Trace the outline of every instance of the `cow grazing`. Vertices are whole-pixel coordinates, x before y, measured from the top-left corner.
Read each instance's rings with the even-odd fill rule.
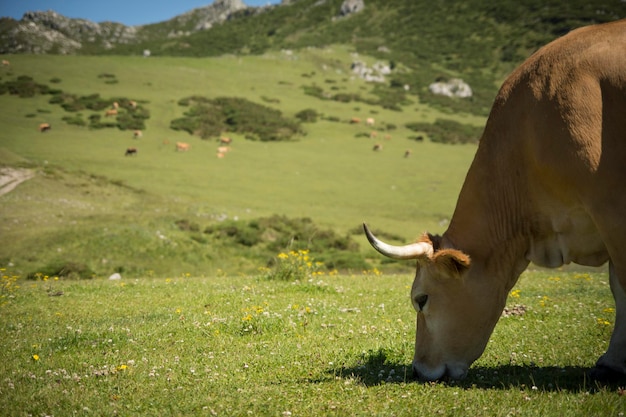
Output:
[[[375,122],[374,118],[370,118],[372,117],[366,119],[366,125],[370,126],[374,126]]]
[[[129,105],[132,109],[136,109],[137,105],[136,101],[131,100],[129,101]]]
[[[128,156],[137,155],[138,151],[137,148],[133,147],[130,147],[126,149],[125,156]]]
[[[411,149],[407,149],[404,154],[404,157],[407,158],[412,154],[412,150]]]
[[[507,295],[530,262],[547,267],[557,267],[571,262],[597,267],[608,261],[609,279],[616,306],[615,326],[606,352],[598,360],[590,375],[593,379],[606,380],[626,377],[626,150],[626,19],[610,23],[578,29],[538,50],[507,78],[496,97],[477,151],[466,177],[448,228],[442,236],[424,235],[415,244],[393,246],[380,241],[364,226],[368,241],[381,253],[394,259],[417,259],[417,268],[410,297],[417,314],[415,349],[413,364],[414,373],[422,380],[455,379],[463,378],[474,361],[481,356],[506,303]]]
[[[373,148],[371,149],[374,151],[381,151],[383,148],[383,146],[384,145],[376,143],[378,144],[374,144]]]
[[[112,105],[112,109],[118,109],[119,107],[119,106],[118,102],[113,102]]]
[[[10,66],[10,61],[6,60],[2,60],[2,66]]]
[[[176,151],[188,151],[190,148],[190,144],[182,142],[177,142],[176,145]]]
[[[230,145],[232,142],[232,138],[226,137],[221,137],[219,141],[221,145],[222,144],[225,145]]]
[[[361,122],[360,118],[356,117],[353,117],[352,119],[351,117],[350,124],[359,124]]]
[[[40,132],[45,132],[51,129],[51,125],[48,123],[41,123],[38,128]]]
[[[133,133],[133,138],[136,139],[141,138],[143,135],[141,130],[134,130]]]
[[[105,117],[117,116],[118,112],[118,110],[116,109],[110,109],[105,112]]]

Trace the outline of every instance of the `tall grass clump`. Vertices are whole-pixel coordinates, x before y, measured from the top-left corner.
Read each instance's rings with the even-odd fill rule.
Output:
[[[0,268],[0,307],[8,303],[10,299],[14,298],[16,291],[21,287],[18,283],[19,275],[14,274],[10,272],[10,271],[3,267],[4,268]]]
[[[325,263],[315,261],[309,254],[309,250],[293,250],[288,252],[282,252],[277,255],[271,269],[266,269],[267,272],[266,277],[270,279],[288,281],[305,281],[317,275],[323,274],[321,270]]]

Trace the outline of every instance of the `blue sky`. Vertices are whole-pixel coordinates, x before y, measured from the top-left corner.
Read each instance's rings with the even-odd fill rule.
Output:
[[[139,25],[160,22],[196,8],[205,6],[213,2],[209,0],[81,0],[0,0],[0,16],[13,18],[19,21],[26,11],[44,10],[52,10],[68,17],[88,19],[95,22],[110,21],[118,22],[127,25]],[[249,6],[260,6],[280,3],[280,0],[242,0]]]

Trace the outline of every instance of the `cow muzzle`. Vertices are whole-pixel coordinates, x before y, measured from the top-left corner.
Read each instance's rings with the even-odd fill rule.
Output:
[[[468,370],[468,366],[461,364],[456,364],[452,365],[448,364],[443,364],[434,368],[430,368],[418,363],[413,363],[413,376],[422,382],[440,381],[459,380],[463,379],[466,377]]]

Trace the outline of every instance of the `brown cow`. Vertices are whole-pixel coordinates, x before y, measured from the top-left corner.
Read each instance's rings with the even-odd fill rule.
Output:
[[[138,151],[137,148],[133,147],[128,147],[125,153],[125,156],[128,156],[137,155]]]
[[[590,266],[600,266],[608,261],[610,288],[615,299],[616,315],[613,332],[606,352],[598,360],[590,376],[596,380],[626,378],[626,118],[626,20],[577,29],[538,50],[507,78],[496,97],[475,156],[465,179],[449,226],[442,236],[425,235],[414,244],[393,246],[377,240],[365,226],[367,239],[381,253],[392,258],[418,260],[410,297],[417,314],[413,370],[420,379],[463,378],[474,361],[482,355],[506,303],[508,294],[530,262],[546,267],[559,267],[570,262]],[[442,165],[440,175],[446,176],[446,168]]]
[[[381,151],[383,148],[383,146],[384,145],[376,143],[378,144],[374,144],[373,148],[371,149],[374,151]]]
[[[10,66],[10,61],[6,60],[2,60],[2,66]]]
[[[138,139],[136,138],[141,138],[142,136],[142,131],[140,130],[134,130],[133,134],[133,138]]]
[[[360,118],[356,117],[353,117],[352,119],[351,117],[350,124],[359,124],[361,122]]]
[[[219,144],[230,145],[232,142],[232,138],[226,137],[221,137],[219,142],[221,143]]]
[[[404,154],[404,157],[407,158],[412,154],[412,150],[411,149],[407,149]]]
[[[176,151],[182,151],[184,152],[189,150],[190,148],[190,144],[182,142],[177,142],[176,145]]]
[[[40,132],[45,132],[51,129],[51,125],[48,123],[41,123],[38,128]]]
[[[118,110],[116,109],[110,109],[105,112],[105,117],[116,116],[118,114]]]
[[[217,148],[217,152],[220,153],[226,153],[230,151],[232,149],[228,146],[221,146]]]

